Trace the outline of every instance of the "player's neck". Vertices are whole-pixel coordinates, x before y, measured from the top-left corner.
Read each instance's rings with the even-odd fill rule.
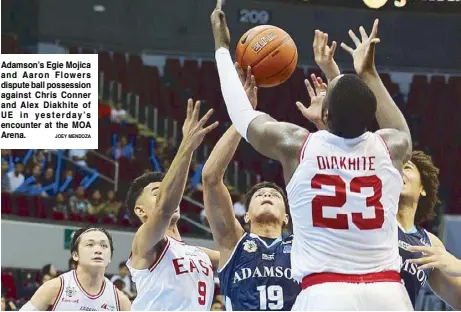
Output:
[[[180,241],[182,240],[178,229],[176,224],[174,225],[170,225],[167,230],[165,234],[175,239]]]
[[[414,223],[417,203],[406,203],[401,201],[399,204],[399,207],[397,215],[397,220],[406,232],[414,227]]]
[[[101,289],[104,279],[104,269],[98,269],[93,271],[93,272],[86,270],[80,266],[77,266],[76,273],[78,281],[85,291],[92,295],[98,294]]]
[[[251,225],[251,230],[250,232],[259,236],[267,238],[277,238],[281,236],[281,231],[279,227],[274,225],[275,224],[263,224],[255,223]]]

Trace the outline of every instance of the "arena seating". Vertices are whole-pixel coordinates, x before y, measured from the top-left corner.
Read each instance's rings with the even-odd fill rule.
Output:
[[[402,101],[403,97],[396,83],[392,82],[389,74],[385,73],[381,75],[384,83],[403,111],[409,121],[416,147],[430,152],[441,171],[440,175],[442,186],[446,190],[448,207],[447,213],[461,213],[459,197],[461,190],[454,182],[455,174],[461,172],[461,167],[454,160],[461,159],[461,147],[455,139],[461,134],[461,127],[456,116],[461,116],[461,106],[456,104],[461,102],[461,77],[453,77],[421,75],[414,74],[406,102]],[[213,61],[202,61],[200,66],[196,60],[185,60],[182,65],[178,59],[168,58],[165,63],[164,76],[160,76],[158,68],[144,65],[139,55],[115,53],[112,55],[107,51],[82,50],[74,47],[69,49],[70,53],[87,52],[99,54],[100,66],[106,77],[120,83],[124,92],[134,92],[140,95],[140,105],[154,105],[163,116],[170,116],[179,121],[184,119],[184,107],[187,97],[192,97],[207,101],[209,107],[215,108],[218,120],[222,123],[230,122],[221,96],[217,72]],[[287,83],[273,89],[260,89],[259,98],[259,108],[282,120],[310,127],[293,104],[298,100],[308,104],[308,96],[303,83],[303,78],[312,73],[320,74],[318,69],[310,69],[306,72],[298,67]],[[266,179],[262,164],[266,163],[265,159],[247,148],[244,153],[238,151],[236,159],[253,172],[261,173]],[[207,137],[206,143],[213,146],[225,129],[222,127]]]
[[[105,81],[113,80],[121,84],[123,93],[132,92],[139,95],[141,105],[158,108],[160,116],[168,116],[180,121],[184,119],[184,106],[187,98],[192,97],[205,101],[205,106],[216,108],[216,119],[221,121],[221,127],[206,138],[206,144],[213,146],[225,129],[224,124],[229,121],[220,92],[220,87],[214,62],[205,60],[200,63],[195,60],[187,60],[182,63],[177,58],[168,58],[163,69],[164,75],[160,76],[160,71],[157,67],[144,65],[139,55],[90,50],[77,47],[69,47],[69,53],[98,53],[100,70],[104,73]],[[459,196],[461,188],[454,183],[455,175],[461,171],[460,165],[455,160],[461,158],[461,146],[452,139],[461,135],[461,127],[456,117],[461,115],[461,106],[455,104],[461,102],[461,77],[430,76],[417,74],[413,76],[406,103],[399,103],[409,121],[417,147],[430,152],[441,170],[440,174],[442,185],[447,195],[448,213],[461,213]],[[279,87],[270,89],[260,89],[259,100],[259,108],[281,119],[310,127],[293,105],[298,100],[307,103],[308,97],[303,84],[303,78],[312,72],[319,75],[319,69],[305,71],[298,67],[288,82]],[[242,165],[253,172],[261,173],[263,178],[267,178],[262,169],[267,161],[247,147],[237,153],[236,158]],[[137,136],[137,127],[120,129],[118,124],[110,127],[100,126],[100,151],[110,146],[109,133],[122,133]],[[2,35],[2,46],[6,53],[13,53],[19,50],[14,36]],[[401,97],[398,85],[392,82],[388,74],[383,74],[382,78],[390,93],[397,98]],[[127,175],[121,175],[130,179],[130,174],[139,171],[122,162],[121,167]],[[136,144],[145,144],[145,140],[141,139]]]

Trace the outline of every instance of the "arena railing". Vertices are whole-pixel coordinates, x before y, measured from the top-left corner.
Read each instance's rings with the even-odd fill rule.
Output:
[[[121,84],[115,81],[110,81],[108,87],[108,97],[114,103],[121,102],[124,108],[138,123],[146,129],[152,132],[155,136],[163,138],[164,140],[173,139],[174,143],[177,143],[180,122],[167,116],[160,116],[158,108],[154,105],[141,105],[139,95],[128,91],[123,97]],[[245,169],[241,169],[238,162],[235,161],[230,164],[226,173],[226,184],[231,186],[240,192],[245,191],[252,185],[261,180],[261,176]],[[194,154],[193,160],[199,162],[205,162],[211,151],[210,147],[203,143]]]
[[[119,168],[119,164],[111,159],[97,152],[92,150],[88,150],[88,152],[102,159],[106,162],[108,162],[114,165],[114,174],[113,178],[107,176],[92,168],[88,167],[81,166],[76,162],[59,152],[59,150],[55,151],[49,151],[57,157],[60,157],[67,162],[72,163],[75,167],[84,172],[92,174],[97,171],[97,177],[113,185],[113,188],[115,192],[118,190]]]

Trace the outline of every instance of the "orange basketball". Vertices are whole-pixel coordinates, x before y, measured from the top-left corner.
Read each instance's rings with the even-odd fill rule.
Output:
[[[258,86],[263,87],[271,87],[279,85],[288,79],[294,71],[297,65],[298,55],[296,46],[290,35],[283,30],[277,27],[269,25],[261,25],[248,30],[241,38],[238,43],[236,49],[236,60],[245,70],[250,65]]]

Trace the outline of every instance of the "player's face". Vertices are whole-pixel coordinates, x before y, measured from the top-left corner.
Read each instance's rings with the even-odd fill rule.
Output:
[[[82,234],[79,239],[78,248],[78,252],[73,255],[74,260],[78,262],[79,266],[86,267],[95,267],[106,268],[109,263],[111,258],[111,252],[110,243],[108,237],[103,232],[97,231],[89,231],[89,232]]]
[[[422,185],[420,172],[419,171],[415,164],[409,161],[404,165],[403,172],[403,177],[404,185],[402,190],[401,195],[407,198],[414,198],[415,201],[418,201],[420,196],[425,196],[426,194]]]
[[[285,203],[283,197],[277,190],[272,188],[266,187],[258,190],[254,193],[249,204],[248,215],[249,220],[253,222],[265,222],[269,221],[271,222],[276,221],[282,225],[286,220],[287,216],[285,212]]]
[[[144,189],[137,202],[137,205],[135,209],[136,213],[144,223],[146,221],[149,214],[150,210],[155,209],[159,190],[161,183],[159,182],[152,182],[144,188]],[[179,205],[172,217],[170,224],[176,224],[180,217]]]

